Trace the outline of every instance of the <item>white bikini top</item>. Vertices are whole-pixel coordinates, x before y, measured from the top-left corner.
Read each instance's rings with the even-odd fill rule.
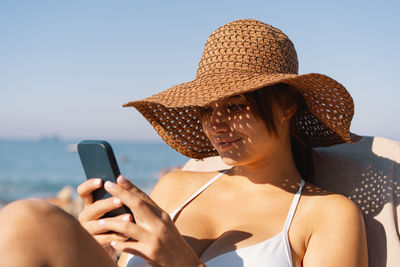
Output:
[[[282,231],[274,236],[268,239],[258,243],[221,254],[204,263],[209,267],[220,267],[222,266],[237,267],[249,266],[254,267],[260,266],[283,267],[293,267],[292,256],[288,236],[288,231],[300,198],[302,189],[305,183],[303,179],[301,179],[301,184],[292,201],[284,226]],[[174,220],[177,214],[191,201],[226,172],[227,170],[220,173],[206,183],[186,201],[174,211],[169,214],[171,219]],[[126,267],[137,267],[148,266],[141,258],[128,255]]]

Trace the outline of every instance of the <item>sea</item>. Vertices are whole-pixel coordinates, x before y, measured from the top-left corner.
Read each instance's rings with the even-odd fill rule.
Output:
[[[75,188],[86,179],[76,148],[77,142],[47,139],[42,140],[0,140],[0,207],[14,200],[33,197],[44,198],[56,196],[59,191],[66,186],[71,186]],[[175,151],[164,143],[134,142],[111,142],[121,173],[146,193],[150,192],[162,174],[174,168],[180,167],[189,159]]]

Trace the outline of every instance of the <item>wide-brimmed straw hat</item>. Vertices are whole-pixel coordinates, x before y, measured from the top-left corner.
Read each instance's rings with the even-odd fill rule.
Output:
[[[135,107],[151,124],[167,144],[184,155],[193,158],[202,158],[217,155],[217,152],[203,132],[200,120],[200,112],[203,107],[217,100],[248,92],[279,83],[284,83],[294,87],[303,95],[309,109],[299,116],[296,125],[304,134],[309,144],[314,147],[345,143],[354,143],[360,140],[360,136],[350,133],[349,129],[354,110],[354,106],[352,98],[345,88],[335,80],[325,75],[314,73],[299,75],[297,55],[293,44],[287,36],[278,29],[272,26],[253,19],[233,21],[219,28],[209,36],[200,61],[195,79],[189,82],[180,84],[142,100],[132,101],[123,105],[125,107]]]

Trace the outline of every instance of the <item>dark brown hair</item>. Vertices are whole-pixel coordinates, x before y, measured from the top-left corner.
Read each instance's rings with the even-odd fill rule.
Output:
[[[276,124],[276,105],[282,108],[282,110],[295,106],[296,110],[290,119],[290,132],[292,153],[295,164],[303,179],[309,182],[313,182],[314,174],[313,150],[307,139],[306,135],[301,132],[296,126],[297,120],[302,113],[308,109],[305,101],[302,95],[293,87],[289,85],[281,83],[243,94],[244,96],[251,106],[255,108],[255,112],[264,122],[269,132],[273,134],[278,135]]]

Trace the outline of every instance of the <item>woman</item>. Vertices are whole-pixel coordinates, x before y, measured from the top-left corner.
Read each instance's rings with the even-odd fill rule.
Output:
[[[312,147],[357,142],[360,138],[348,131],[353,113],[353,102],[345,88],[329,77],[319,74],[297,75],[298,62],[293,44],[280,30],[258,21],[247,19],[232,22],[219,28],[209,37],[194,81],[176,86],[143,100],[130,102],[125,105],[137,108],[171,147],[192,158],[203,158],[218,154],[231,168],[222,172],[203,173],[179,171],[167,174],[158,183],[149,197],[120,175],[116,183],[106,182],[103,187],[115,197],[94,202],[90,193],[102,185],[101,179],[93,178],[79,186],[78,191],[85,204],[85,209],[80,215],[80,222],[84,229],[62,212],[40,202],[29,201],[17,202],[6,207],[0,214],[0,222],[5,221],[3,227],[11,230],[0,243],[0,252],[4,255],[17,255],[21,264],[29,262],[31,266],[42,264],[65,266],[113,266],[114,252],[123,252],[118,266],[139,266],[145,262],[155,266],[367,266],[366,236],[362,217],[356,205],[343,196],[325,192],[309,183],[313,179]],[[100,218],[103,214],[123,204],[127,205],[133,212],[136,221],[128,214],[113,218]],[[22,223],[27,228],[25,236],[20,233]],[[27,241],[22,245],[12,241],[23,239]],[[46,241],[37,241],[36,237],[45,237]]]

